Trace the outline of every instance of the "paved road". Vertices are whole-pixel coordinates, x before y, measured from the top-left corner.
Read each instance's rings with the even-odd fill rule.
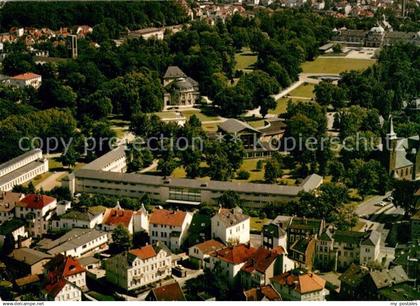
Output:
[[[384,195],[384,196],[375,196],[363,202],[356,208],[355,213],[360,217],[369,215],[375,213],[381,209],[381,207],[377,206],[374,205],[392,194],[389,192]]]

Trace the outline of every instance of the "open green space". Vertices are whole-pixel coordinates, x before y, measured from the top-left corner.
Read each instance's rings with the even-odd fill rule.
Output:
[[[313,61],[307,61],[301,65],[302,71],[304,73],[326,73],[337,74],[341,73],[345,71],[356,70],[363,70],[374,64],[376,60],[366,59],[362,59],[340,58],[331,58],[319,57]]]
[[[257,61],[257,55],[251,51],[247,48],[243,48],[242,51],[235,54],[235,59],[236,63],[235,68],[237,70],[252,70],[254,65]]]
[[[197,110],[187,110],[185,111],[181,111],[182,115],[188,119],[193,115],[196,115],[201,122],[211,121],[218,120],[218,117],[214,115],[209,115]]]
[[[298,87],[289,93],[289,96],[303,97],[308,98],[313,98],[314,96],[314,92],[315,84],[306,83]]]

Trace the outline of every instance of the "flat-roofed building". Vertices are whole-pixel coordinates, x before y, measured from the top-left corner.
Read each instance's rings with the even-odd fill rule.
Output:
[[[92,229],[83,229],[75,228],[59,238],[54,240],[48,239],[43,239],[37,244],[36,248],[42,251],[44,251],[52,255],[62,254],[66,256],[80,257],[91,254],[106,247],[108,242],[108,233]]]
[[[67,177],[63,184],[68,186],[72,194],[79,193],[94,193],[142,198],[146,193],[153,199],[170,204],[183,204],[187,205],[198,206],[202,203],[206,203],[212,205],[217,205],[219,197],[226,191],[232,190],[238,193],[242,205],[250,207],[263,207],[269,204],[283,204],[298,199],[298,194],[302,191],[310,191],[316,189],[322,184],[323,179],[320,175],[313,174],[307,177],[300,185],[292,186],[270,184],[242,183],[210,180],[212,181],[205,181],[197,179],[188,179],[156,176],[142,174],[109,172],[85,169],[81,169],[75,171]]]
[[[42,151],[39,149],[35,149],[25,153],[6,162],[0,165],[0,191],[8,191],[12,190],[14,186],[18,185],[23,184],[31,180],[37,176],[49,171],[48,170],[48,160],[43,158]]]

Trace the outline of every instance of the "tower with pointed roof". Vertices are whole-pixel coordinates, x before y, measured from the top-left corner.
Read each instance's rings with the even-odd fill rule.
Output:
[[[384,160],[384,164],[389,173],[392,174],[395,169],[396,164],[397,152],[397,142],[398,138],[395,132],[394,131],[393,120],[392,116],[390,116],[389,121],[389,128],[388,132],[385,136],[383,143]]]

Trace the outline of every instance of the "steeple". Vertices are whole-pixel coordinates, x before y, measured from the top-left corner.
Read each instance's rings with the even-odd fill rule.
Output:
[[[389,132],[387,134],[387,138],[390,140],[397,139],[397,136],[395,132],[394,133],[393,119],[391,115],[389,121],[390,121],[389,128]]]

